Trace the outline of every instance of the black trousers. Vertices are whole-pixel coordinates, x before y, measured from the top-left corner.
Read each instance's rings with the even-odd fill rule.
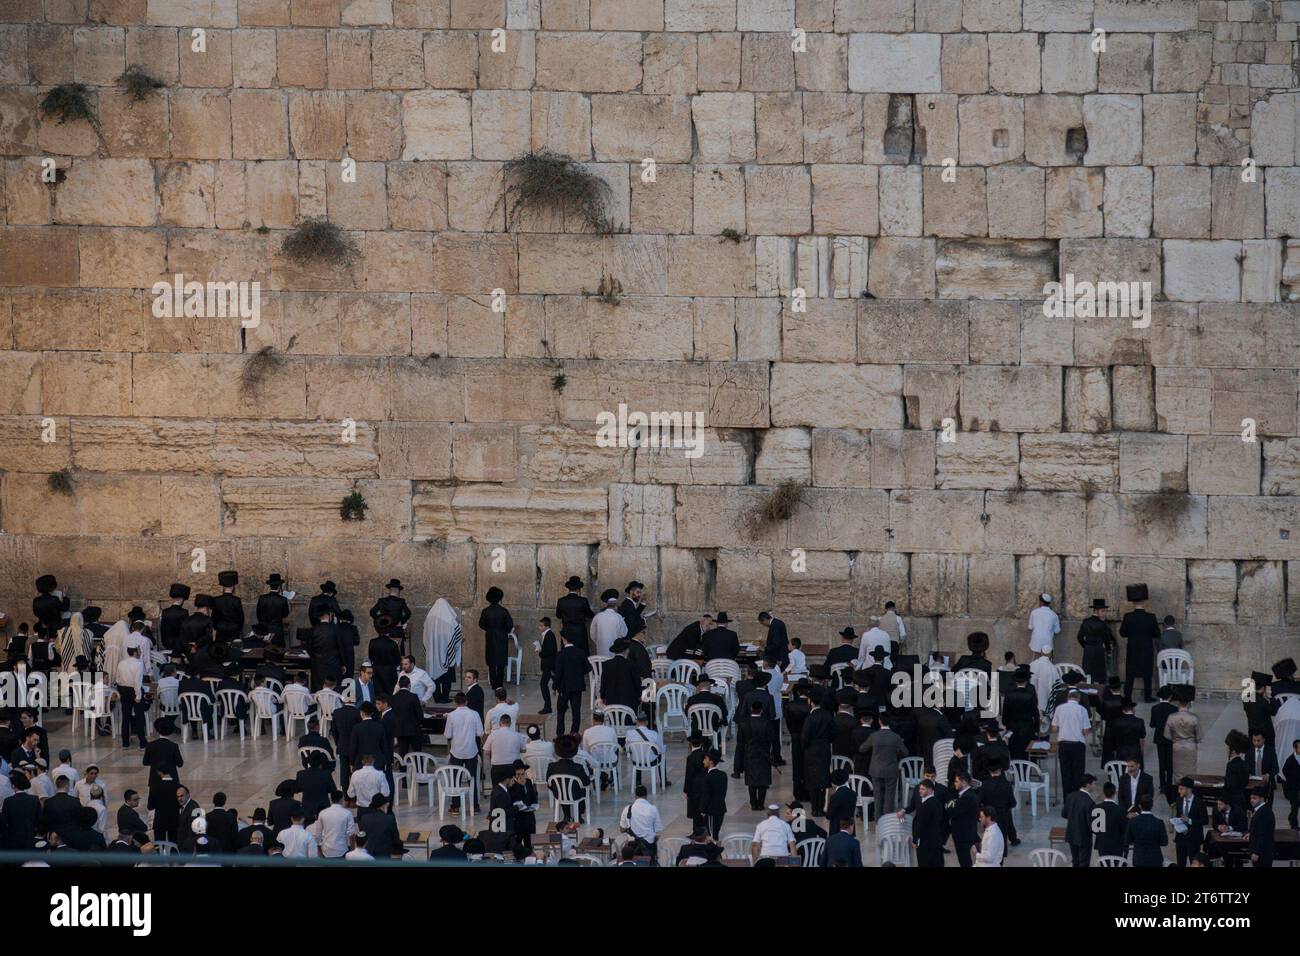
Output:
[[[557,691],[557,735],[562,735],[565,731],[565,711],[571,708],[572,712],[572,720],[571,727],[573,733],[578,733],[580,729],[583,691]]]
[[[1079,788],[1081,779],[1085,771],[1086,755],[1086,745],[1081,742],[1063,742],[1058,742],[1058,755],[1059,759],[1063,794],[1070,794]]]
[[[959,864],[963,868],[971,868],[974,864],[972,852],[973,843],[954,842],[954,848]]]
[[[1293,829],[1300,828],[1300,824],[1298,824],[1298,814],[1300,814],[1300,792],[1286,792],[1286,796],[1290,804],[1290,810],[1288,818],[1289,826]]]
[[[771,751],[770,752],[773,765],[778,765],[783,763],[781,752],[781,720],[775,719],[770,722]]]
[[[764,804],[768,787],[758,787],[750,786],[748,790],[751,807],[757,807]]]
[[[435,680],[434,700],[440,703],[445,703],[450,701],[451,687],[455,680],[455,668],[448,668],[444,674]]]
[[[944,856],[942,846],[933,846],[921,845],[916,848],[918,867],[925,868],[942,868],[944,864]]]
[[[711,836],[715,841],[719,838],[725,814],[712,814],[708,816],[707,821]]]
[[[421,735],[410,735],[398,736],[396,740],[399,756],[406,756],[409,752],[421,750]]]
[[[1090,867],[1090,863],[1092,850],[1091,837],[1088,842],[1081,844],[1070,844],[1072,860],[1072,866],[1076,868],[1086,868]]]
[[[504,686],[505,682],[506,664],[504,660],[499,663],[489,663],[488,667],[489,673],[489,684],[494,689]]]
[[[540,679],[540,686],[543,702],[543,710],[549,710],[552,708],[551,689],[552,677],[552,672],[549,667],[543,666]]]
[[[1177,798],[1172,777],[1172,742],[1166,741],[1156,741],[1156,746],[1159,769],[1159,787],[1168,802],[1174,802]]]
[[[1131,668],[1126,667],[1126,675],[1124,689],[1124,696],[1133,700],[1132,693],[1136,679],[1141,679],[1143,686],[1143,701],[1150,701],[1152,697],[1151,688],[1153,681],[1152,674],[1153,662],[1148,662],[1145,667]]]
[[[1016,760],[1027,759],[1027,746],[1033,735],[1035,728],[1031,723],[1017,723],[1008,727],[1012,734],[1008,743],[1011,759]]]
[[[1191,857],[1200,852],[1199,843],[1193,843],[1189,838],[1189,834],[1175,834],[1174,842],[1178,867],[1186,867]]]
[[[338,755],[338,764],[340,784],[340,789],[346,791],[348,787],[352,773],[352,769],[348,755],[341,752]]]
[[[129,746],[131,733],[135,732],[139,744],[143,747],[147,742],[145,715],[147,704],[136,699],[134,687],[118,687],[122,716],[122,746]]]

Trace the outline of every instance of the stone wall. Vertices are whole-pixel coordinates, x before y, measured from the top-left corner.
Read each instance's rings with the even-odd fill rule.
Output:
[[[1300,360],[1300,151],[1296,83],[1298,0],[0,0],[0,599],[23,620],[37,572],[55,572],[81,601],[152,608],[174,578],[211,590],[222,567],[239,567],[250,603],[267,573],[281,570],[306,597],[328,575],[361,613],[392,574],[418,609],[445,595],[475,620],[486,587],[499,584],[525,633],[575,570],[596,590],[638,578],[648,584],[660,639],[702,608],[725,608],[754,637],[757,611],[774,606],[805,639],[821,639],[895,599],[920,647],[957,648],[972,628],[991,632],[995,651],[1025,648],[1024,618],[1042,589],[1076,622],[1096,595],[1121,608],[1124,582],[1148,581],[1155,611],[1184,621],[1201,685],[1227,687],[1252,668],[1300,650],[1300,505],[1297,370]],[[580,159],[609,184],[614,234],[596,235],[570,215],[507,217],[498,200],[502,162],[544,148]],[[244,331],[234,318],[153,318],[151,286],[178,273],[193,281],[260,281],[262,323]],[[633,410],[704,412],[706,453],[597,447],[594,422],[623,401]],[[1148,328],[1122,318],[1044,318],[1043,284],[1065,278],[1151,282],[1156,299]],[[350,267],[302,268],[278,252],[287,231],[305,217],[326,217],[353,234],[361,254]],[[790,477],[807,485],[792,519],[748,535],[744,511]],[[85,83],[99,123],[53,121],[37,108],[52,85]],[[117,81],[126,66],[140,63],[166,87],[135,103]],[[267,346],[280,358],[256,390],[241,386],[243,369]],[[356,489],[370,505],[365,522],[342,522],[338,503]],[[592,295],[608,276],[623,289],[617,305]],[[74,495],[51,492],[49,474],[69,469]],[[42,183],[44,158],[55,160],[62,182]],[[193,548],[206,550],[206,573],[192,571]],[[356,421],[356,442],[341,441],[342,420]]]

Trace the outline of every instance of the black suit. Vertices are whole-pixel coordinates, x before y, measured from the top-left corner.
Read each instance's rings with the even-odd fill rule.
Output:
[[[703,654],[706,661],[717,659],[729,659],[734,661],[739,653],[739,640],[738,635],[727,627],[719,625],[704,634],[701,641]]]
[[[565,733],[565,716],[567,709],[572,711],[571,733],[578,733],[580,729],[582,701],[586,686],[587,676],[592,669],[585,652],[575,644],[567,644],[557,655],[554,674],[554,681],[557,694],[557,736]]]
[[[1103,829],[1095,835],[1095,847],[1099,855],[1123,856],[1126,851],[1127,841],[1127,817],[1119,803],[1113,800],[1104,800],[1095,806],[1102,810]],[[1095,818],[1095,808],[1093,814]]]
[[[1152,868],[1164,866],[1164,859],[1161,848],[1168,845],[1168,837],[1165,823],[1149,812],[1142,812],[1128,821],[1127,831],[1128,839],[1133,848],[1132,859],[1132,866]]]
[[[42,808],[42,822],[49,829],[57,830],[62,835],[66,829],[76,829],[80,827],[78,820],[82,807],[78,798],[67,792],[62,792],[48,798]]]
[[[540,688],[543,699],[543,713],[548,712],[552,709],[551,688],[555,662],[558,655],[558,641],[554,631],[547,627],[540,638],[539,662],[541,671],[540,680]]]
[[[136,809],[124,804],[119,808],[117,815],[117,827],[118,833],[131,837],[137,833],[147,834],[148,828]]]
[[[1165,725],[1170,715],[1177,711],[1177,706],[1167,701],[1158,701],[1151,709],[1150,720],[1158,761],[1159,785],[1166,800],[1172,802],[1176,797],[1172,775],[1172,743],[1164,734]]]
[[[514,625],[509,611],[496,602],[484,608],[480,615],[478,626],[484,632],[485,650],[485,658],[489,671],[489,683],[494,689],[504,685],[509,646],[508,636]]]
[[[307,611],[309,624],[314,628],[326,613],[337,615],[341,609],[335,595],[322,592],[315,595],[309,600]]]
[[[467,699],[467,706],[478,713],[481,721],[484,720],[485,710],[485,693],[481,684],[475,683],[474,685],[466,688],[464,692]]]
[[[615,655],[604,663],[602,669],[599,695],[606,705],[621,705],[630,707],[636,712],[640,703],[641,686],[630,661],[622,655]]]
[[[556,615],[561,625],[561,634],[582,651],[584,658],[589,651],[589,627],[594,614],[587,599],[574,591],[557,600]]]
[[[828,831],[834,833],[839,831],[842,821],[847,820],[854,820],[857,812],[857,794],[847,786],[840,786],[832,792],[827,803],[826,813]]]
[[[1245,758],[1251,776],[1267,777],[1267,782],[1264,786],[1269,792],[1270,803],[1272,792],[1279,769],[1275,748],[1269,745],[1266,741],[1262,751],[1262,759],[1253,746],[1248,751]]]
[[[1146,794],[1154,798],[1154,783],[1150,774],[1145,772],[1139,772],[1135,789],[1132,778],[1126,772],[1120,776],[1117,787],[1117,800],[1126,813],[1137,812],[1139,799]]]
[[[4,837],[4,847],[13,850],[28,850],[34,846],[41,809],[39,799],[28,791],[21,791],[6,799],[0,811],[0,832]]]
[[[321,689],[326,678],[337,682],[342,680],[345,660],[350,649],[345,646],[345,639],[339,626],[334,623],[323,622],[314,624],[309,641],[309,649],[311,664],[311,688],[313,692]]]
[[[361,718],[358,708],[352,704],[344,703],[335,709],[331,717],[330,731],[335,743],[335,751],[339,763],[341,788],[346,791],[353,767],[351,760],[351,735]]]
[[[234,810],[223,808],[215,808],[206,814],[207,831],[206,835],[212,844],[212,851],[219,853],[233,853],[235,849],[235,841],[239,829],[237,815]]]
[[[1066,820],[1066,839],[1071,849],[1072,865],[1076,868],[1086,868],[1090,866],[1093,841],[1092,825],[1093,815],[1096,806],[1091,795],[1082,789],[1077,789],[1066,795],[1063,805],[1062,815]]]
[[[936,794],[919,802],[912,820],[912,837],[917,853],[918,867],[943,868],[943,845],[947,837],[945,811],[944,805]]]
[[[627,637],[631,639],[646,630],[646,624],[642,613],[646,605],[634,600],[629,596],[625,596],[618,608],[618,612],[623,619],[627,627]]]
[[[361,811],[357,827],[367,834],[366,850],[376,859],[385,859],[391,856],[404,854],[405,850],[393,815],[375,808]]]
[[[190,614],[183,604],[165,607],[160,613],[159,622],[159,637],[162,647],[173,653],[183,650],[181,639],[181,628],[184,621]]]
[[[423,709],[418,697],[408,689],[400,689],[392,696],[390,713],[393,714],[393,733],[397,741],[398,753],[404,756],[412,750],[420,750],[422,738],[421,724],[423,717]]]
[[[1145,700],[1152,700],[1151,687],[1155,648],[1160,636],[1160,629],[1155,616],[1145,609],[1137,608],[1125,614],[1121,622],[1120,635],[1128,640],[1126,655],[1124,696],[1131,699],[1135,680],[1142,679]]]
[[[1271,867],[1275,856],[1275,823],[1273,811],[1268,803],[1261,803],[1251,814],[1249,826],[1249,848],[1251,855],[1258,855],[1258,860],[1254,861],[1254,867]]]
[[[214,604],[211,618],[216,639],[228,642],[236,640],[243,635],[245,618],[242,600],[232,593],[222,593],[214,598]]]
[[[1171,812],[1171,818],[1185,816],[1188,820],[1188,830],[1184,833],[1175,835],[1175,844],[1178,866],[1183,867],[1187,866],[1189,858],[1199,852],[1204,839],[1204,833],[1207,822],[1207,810],[1200,797],[1192,795],[1186,803],[1182,798],[1178,798]]]
[[[718,839],[727,809],[726,800],[728,782],[727,773],[715,766],[706,773],[703,783],[703,793],[701,811],[707,820],[713,839]]]
[[[784,621],[774,617],[769,621],[767,638],[764,649],[764,656],[775,658],[782,670],[789,664],[789,642],[787,629]]]
[[[665,655],[671,660],[679,660],[687,657],[687,652],[700,650],[701,642],[701,625],[699,620],[692,622],[682,629],[668,645]]]
[[[1009,752],[1012,759],[1027,759],[1027,745],[1038,730],[1040,717],[1036,692],[1033,687],[1026,685],[1018,685],[1007,691],[1003,705],[1003,721],[1005,726],[1011,733]],[[925,750],[921,753],[928,761],[933,750]]]
[[[349,759],[353,768],[361,767],[362,757],[368,754],[374,758],[374,766],[388,773],[390,768],[392,753],[390,737],[381,719],[376,716],[362,720],[351,730]]]
[[[1146,738],[1146,726],[1144,721],[1135,715],[1122,713],[1113,721],[1113,732],[1116,758],[1122,760],[1136,759],[1140,767],[1144,765],[1142,741]]]
[[[391,637],[381,634],[369,642],[368,649],[368,656],[374,668],[374,680],[379,694],[392,693],[395,687],[401,660],[400,645]]]
[[[980,842],[978,823],[979,797],[973,788],[968,788],[955,796],[944,809],[959,864],[964,868],[973,866],[971,848]]]
[[[255,616],[258,623],[268,628],[272,642],[281,647],[285,647],[285,635],[284,620],[290,615],[290,607],[288,602],[279,591],[275,591],[260,595],[255,608]]]
[[[693,826],[697,827],[703,824],[701,808],[703,797],[703,786],[706,773],[703,762],[706,751],[703,746],[689,752],[685,765],[683,787],[687,805],[687,815]]]
[[[177,743],[164,737],[160,737],[147,744],[143,757],[143,765],[150,768],[147,808],[154,811],[154,838],[179,843],[180,811],[176,798],[176,791],[180,783],[178,770],[183,764],[183,758]]]

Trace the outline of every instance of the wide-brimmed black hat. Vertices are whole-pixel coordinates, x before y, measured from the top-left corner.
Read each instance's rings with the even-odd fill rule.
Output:
[[[1194,685],[1186,684],[1180,684],[1171,686],[1171,698],[1174,702],[1191,704],[1195,699],[1196,692]]]
[[[402,590],[403,587],[399,579],[393,577],[385,586],[386,589],[393,589]]]
[[[99,621],[102,615],[102,608],[93,605],[89,605],[82,609],[83,623],[88,624],[95,623]]]
[[[1175,625],[1176,621],[1173,615],[1166,615],[1163,619],[1163,623],[1165,626],[1172,627]]]
[[[212,596],[207,594],[197,594],[194,600],[195,607],[200,609],[205,608],[212,608],[214,605],[214,601]]]
[[[619,592],[615,589],[610,588],[603,590],[600,597],[601,603],[606,603],[612,600],[617,600],[619,596]]]
[[[629,641],[625,638],[621,638],[614,641],[611,646],[611,651],[616,654],[626,652],[630,646]]]
[[[1093,598],[1091,605],[1092,609],[1095,610],[1107,609],[1108,605],[1105,598]]]
[[[888,656],[888,652],[883,646],[876,646],[869,652],[869,656],[878,661],[882,661]]]
[[[488,589],[485,596],[485,600],[490,604],[499,602],[503,599],[504,595],[503,591],[499,587],[493,586]]]
[[[233,570],[226,570],[218,572],[218,582],[221,587],[235,587],[238,583],[239,579],[238,572]]]
[[[1244,753],[1250,749],[1250,739],[1242,731],[1235,729],[1231,729],[1225,737],[1225,743],[1233,752]]]
[[[466,837],[465,832],[459,827],[453,824],[441,826],[438,832],[440,840],[448,844],[457,844],[462,842]]]
[[[174,599],[188,599],[191,593],[191,587],[182,583],[173,583],[169,589],[169,598]]]
[[[1276,679],[1281,680],[1288,679],[1294,676],[1297,671],[1297,665],[1293,658],[1288,657],[1283,659],[1272,665],[1271,670]]]
[[[1194,779],[1189,776],[1184,776],[1178,781],[1178,785],[1190,790],[1194,789]]]
[[[575,575],[571,575],[565,583],[566,590],[581,590],[584,586],[583,581]]]
[[[714,619],[716,624],[729,624],[730,620],[727,612],[723,611],[717,613]]]
[[[1019,682],[1024,682],[1030,679],[1032,672],[1030,666],[1026,664],[1017,665],[1017,667],[1013,673],[1013,679]]]
[[[324,594],[333,595],[337,593],[337,585],[331,580],[327,580],[320,585],[320,592]]]
[[[719,750],[714,747],[707,751],[706,756],[716,765],[722,763],[722,756]]]
[[[557,757],[568,759],[572,759],[578,752],[579,747],[577,739],[570,735],[565,735],[557,738],[554,745]]]
[[[278,589],[283,585],[284,581],[282,577],[279,573],[271,573],[265,583],[273,589]]]
[[[35,581],[35,587],[39,594],[47,594],[53,592],[57,587],[57,580],[54,575],[46,574],[38,577]]]
[[[1251,673],[1251,679],[1254,685],[1257,689],[1267,687],[1271,685],[1273,679],[1271,675],[1266,673],[1256,671]]]
[[[851,626],[847,626],[839,632],[839,636],[846,639],[853,639],[857,636],[854,630]]]
[[[1126,596],[1128,601],[1136,603],[1146,601],[1149,597],[1148,585],[1143,583],[1126,586]]]
[[[754,687],[763,687],[770,683],[771,679],[771,674],[765,671],[759,670],[753,676],[750,680]]]

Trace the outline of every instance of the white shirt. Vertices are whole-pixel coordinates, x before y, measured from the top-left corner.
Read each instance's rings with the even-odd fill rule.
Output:
[[[1005,854],[1005,840],[998,825],[991,822],[985,829],[982,836],[980,847],[976,854],[975,867],[1000,867]]]
[[[512,728],[518,728],[519,703],[498,702],[491,708],[487,712],[484,722],[485,731],[491,733],[498,729],[501,715],[510,715]]]
[[[775,720],[781,720],[783,715],[782,708],[782,698],[781,693],[784,681],[780,668],[775,666],[770,670],[763,670],[770,675],[770,679],[765,688],[773,699]]]
[[[554,746],[553,742],[540,739],[528,743],[525,750],[525,758],[542,757],[553,759],[555,754]]]
[[[53,796],[57,792],[54,784],[47,773],[43,773],[30,780],[30,791],[35,795],[43,799],[48,799]]]
[[[795,836],[789,824],[778,816],[769,816],[759,823],[754,832],[753,843],[758,846],[760,857],[790,856],[790,844],[795,843]]]
[[[875,626],[868,630],[863,636],[860,642],[859,653],[855,665],[855,669],[865,669],[876,662],[870,656],[871,651],[880,646],[888,653],[892,639],[889,634],[879,627]]]
[[[284,847],[283,856],[287,858],[312,858],[318,856],[316,839],[300,824],[293,824],[288,829],[281,831],[277,838],[279,843]]]
[[[627,626],[625,620],[614,608],[608,607],[594,616],[591,627],[591,632],[593,639],[593,651],[595,655],[608,656],[612,654],[612,646],[615,641],[627,636]]]
[[[1057,707],[1053,714],[1051,726],[1058,731],[1058,741],[1063,742],[1071,742],[1082,743],[1086,742],[1085,734],[1091,727],[1087,711],[1079,702],[1068,700]]]
[[[128,656],[123,658],[119,663],[115,675],[115,680],[118,687],[129,687],[134,689],[137,703],[142,695],[142,688],[144,669],[142,662],[137,658]]]
[[[352,813],[345,807],[340,804],[333,804],[320,812],[310,831],[320,847],[322,856],[335,859],[346,855],[348,848],[348,839],[356,830],[356,824]]]
[[[445,734],[449,742],[449,754],[459,759],[471,759],[477,756],[479,752],[478,738],[484,734],[483,724],[477,712],[468,706],[461,706],[452,711],[446,718]]]
[[[84,806],[89,806],[91,803],[91,797],[90,792],[93,787],[97,786],[101,788],[103,792],[103,798],[106,803],[110,800],[110,791],[102,776],[99,776],[93,784],[83,778],[77,781],[75,788],[75,794]]]
[[[70,764],[62,763],[50,772],[51,778],[57,781],[59,776],[66,776],[69,781],[69,785],[71,789],[75,789],[80,777],[77,771]]]
[[[616,730],[608,724],[594,724],[583,733],[581,740],[581,748],[592,754],[596,745],[603,743],[612,743],[617,745],[618,739]]]
[[[645,798],[637,798],[632,804],[625,808],[620,818],[620,828],[630,831],[634,835],[649,843],[655,842],[663,827],[657,807]]]
[[[347,852],[344,858],[350,860],[373,861],[374,857],[369,852],[363,848],[357,848]]]
[[[654,750],[661,755],[666,751],[662,736],[659,732],[646,726],[635,725],[627,729],[626,744],[645,742],[651,744]]]
[[[1038,703],[1040,712],[1045,712],[1049,701],[1052,687],[1057,677],[1056,667],[1048,657],[1037,657],[1029,665],[1031,672],[1031,682],[1038,696]]]
[[[802,650],[796,648],[789,651],[789,661],[784,674],[791,679],[807,675],[807,671],[806,656]]]
[[[425,670],[413,666],[409,672],[401,672],[398,676],[407,676],[410,681],[410,689],[422,703],[427,703],[433,694],[435,689],[434,681]]]
[[[499,727],[486,738],[483,752],[489,763],[495,766],[509,765],[520,759],[528,743],[527,738],[510,727]]]
[[[364,808],[369,807],[375,795],[380,794],[388,796],[390,792],[386,777],[382,772],[373,766],[367,767],[363,766],[353,772],[350,778],[347,795],[356,800],[358,806]]]
[[[1049,607],[1040,605],[1030,613],[1028,627],[1031,633],[1029,645],[1032,651],[1040,653],[1051,653],[1054,645],[1054,636],[1060,632],[1059,616]]]
[[[91,801],[89,806],[96,811],[97,817],[94,829],[102,835],[106,837],[108,833],[108,813],[107,808],[102,800]]]

